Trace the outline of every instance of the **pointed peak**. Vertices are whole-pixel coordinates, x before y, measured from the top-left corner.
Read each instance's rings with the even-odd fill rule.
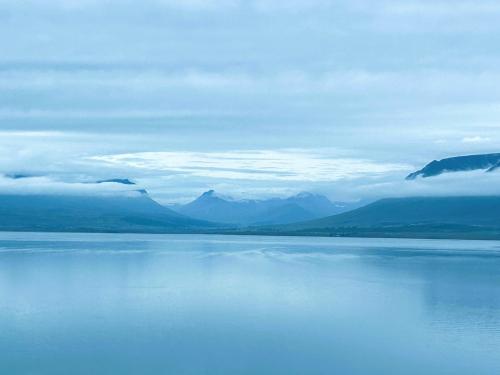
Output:
[[[196,199],[199,200],[216,199],[220,200],[229,201],[234,201],[234,199],[232,197],[219,194],[219,193],[212,189],[205,192]]]
[[[216,192],[215,191],[211,189],[211,190],[205,192],[200,196],[205,197],[209,197],[216,196]]]
[[[289,198],[294,199],[321,199],[326,198],[326,197],[322,195],[309,192],[301,192]]]
[[[218,198],[220,198],[217,193],[213,190],[212,189],[205,192],[198,197],[197,200],[208,200]]]
[[[308,198],[317,196],[318,195],[309,192],[303,191],[305,192],[301,192],[295,195],[296,198]]]

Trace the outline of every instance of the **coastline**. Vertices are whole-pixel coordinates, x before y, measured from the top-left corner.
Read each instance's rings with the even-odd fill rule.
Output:
[[[83,228],[79,229],[50,229],[30,228],[22,229],[14,228],[10,229],[1,229],[0,233],[45,233],[90,234],[133,234],[156,235],[220,235],[231,236],[268,237],[313,238],[339,238],[382,239],[448,240],[481,241],[500,241],[500,230],[496,231],[457,232],[419,232],[391,231],[386,228],[350,228],[350,231],[344,230],[302,231],[287,231],[257,230],[249,228],[236,229],[232,230],[190,230],[174,231],[154,230],[133,231],[103,230]]]

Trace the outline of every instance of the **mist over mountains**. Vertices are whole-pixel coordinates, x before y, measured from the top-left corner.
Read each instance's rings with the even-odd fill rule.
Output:
[[[0,193],[0,230],[7,231],[41,231],[84,232],[136,232],[153,233],[188,232],[215,227],[215,224],[190,218],[173,211],[161,205],[151,198],[145,189],[138,188],[136,183],[126,178],[114,178],[83,183],[76,183],[76,190],[71,190],[71,184],[59,183],[69,189],[64,193],[28,190],[23,192]],[[30,184],[36,183],[39,178],[28,175],[15,174],[7,178]]]
[[[172,209],[180,213],[197,219],[237,225],[251,225],[284,224],[314,219],[347,211],[360,206],[362,203],[331,202],[328,198],[322,195],[304,192],[287,198],[276,198],[260,200],[237,200],[217,194],[213,189],[204,193],[196,199],[188,204],[171,206]]]
[[[31,195],[0,195],[0,230],[7,231],[100,232],[114,232],[179,233],[207,228],[216,227],[213,224],[189,218],[179,214],[157,203],[145,194],[132,196],[52,195]]]
[[[496,239],[500,234],[500,196],[477,196],[475,197],[416,197],[383,199],[354,210],[322,219],[272,228],[278,232],[310,234],[326,234],[336,236],[413,237],[433,237],[484,238],[490,236]]]
[[[413,180],[419,177],[426,178],[440,175],[444,173],[459,172],[463,172],[477,170],[484,170],[487,172],[491,172],[500,168],[500,153],[494,153],[492,154],[483,154],[462,156],[447,158],[440,160],[434,160],[421,169],[408,175],[405,179],[409,180]]]
[[[9,173],[1,177],[2,187],[0,194],[0,230],[23,231],[127,232],[152,233],[231,233],[298,235],[448,238],[500,238],[500,194],[481,194],[482,185],[495,185],[494,172],[500,165],[499,153],[453,157],[431,162],[420,170],[409,175],[404,182],[409,191],[418,191],[425,179],[426,196],[412,195],[352,202],[332,202],[325,195],[303,192],[289,197],[264,199],[237,199],[209,190],[187,204],[164,205],[155,200],[142,185],[130,178],[117,177],[68,181],[48,176],[25,173]],[[465,181],[469,187],[478,182],[478,173],[483,176],[475,194],[461,195],[455,194],[459,181]],[[450,196],[443,195],[443,182],[446,190]],[[395,196],[402,191],[393,190]],[[436,184],[426,184],[435,180]]]

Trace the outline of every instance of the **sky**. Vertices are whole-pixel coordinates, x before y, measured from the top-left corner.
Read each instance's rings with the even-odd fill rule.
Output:
[[[61,192],[69,183],[68,191],[89,190],[87,182],[105,178],[132,178],[163,203],[188,201],[210,188],[232,196],[259,198],[288,195],[304,191],[320,192],[335,200],[354,200],[388,195],[490,193],[500,176],[466,175],[445,176],[428,181],[404,182],[404,176],[434,159],[473,153],[500,152],[500,37],[500,5],[499,1],[347,0],[140,0],[0,0],[0,173],[29,173],[40,177],[30,183],[36,191],[46,189]],[[14,191],[26,182],[0,180],[0,191]]]

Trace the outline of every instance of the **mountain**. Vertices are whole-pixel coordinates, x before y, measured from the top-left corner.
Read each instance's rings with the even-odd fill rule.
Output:
[[[131,186],[137,185],[136,183],[127,178],[113,178],[111,179],[99,180],[94,183],[98,184],[109,183],[114,183],[124,185],[133,185]],[[145,189],[137,189],[134,191],[139,192],[139,193],[144,195],[148,195],[148,191]]]
[[[4,177],[9,178],[15,180],[27,178],[37,177],[37,175],[28,174],[22,173],[7,173],[9,174],[5,174]]]
[[[383,199],[354,210],[344,213],[316,220],[281,226],[258,228],[262,233],[343,236],[448,238],[481,238],[500,239],[500,196],[475,196],[471,197],[420,197]]]
[[[486,154],[462,156],[447,158],[438,161],[435,160],[428,164],[422,169],[412,173],[405,178],[408,180],[413,180],[420,176],[425,178],[439,175],[448,172],[456,172],[478,170],[483,170],[490,172],[500,167],[500,153],[495,153],[491,154]]]
[[[136,183],[127,178],[111,178],[113,179],[109,179],[96,181],[96,183],[100,184],[103,183],[114,183],[126,185],[136,185]]]
[[[142,232],[151,233],[190,232],[217,226],[207,222],[189,218],[166,208],[156,202],[146,194],[133,192],[126,195],[97,195],[93,196],[61,195],[22,195],[4,194],[0,195],[0,231],[29,231],[92,232]]]
[[[171,207],[182,214],[202,220],[239,225],[248,225],[283,224],[314,219],[346,211],[355,207],[359,207],[359,204],[341,203],[333,203],[324,196],[310,193],[302,193],[285,199],[277,198],[262,200],[236,200],[218,195],[215,191],[211,190],[203,193],[200,197],[185,205]]]
[[[98,184],[109,183],[115,183],[125,185],[136,185],[136,183],[127,178],[109,178],[111,179],[106,179],[102,180],[87,182],[88,183],[94,183]],[[38,174],[33,174],[13,172],[14,173],[10,173],[4,174],[4,177],[15,180],[25,179],[39,177],[43,177],[43,175]]]

